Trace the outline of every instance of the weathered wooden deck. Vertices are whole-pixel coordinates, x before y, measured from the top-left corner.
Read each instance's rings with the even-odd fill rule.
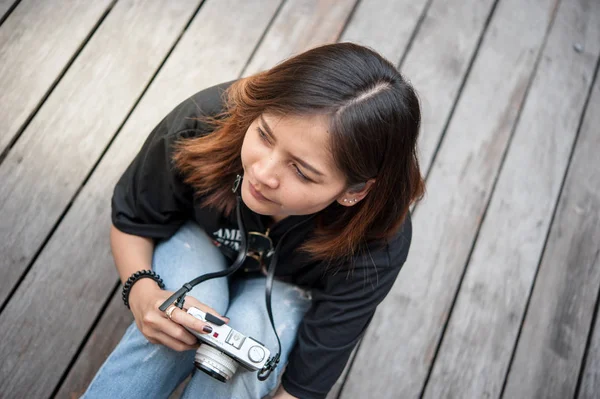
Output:
[[[177,103],[202,88],[264,69],[294,53],[325,42],[354,41],[371,46],[396,63],[420,93],[424,111],[421,145],[422,164],[427,174],[428,194],[413,210],[414,239],[409,259],[392,292],[380,307],[350,366],[329,396],[333,398],[600,398],[600,322],[598,318],[600,263],[600,0],[185,0],[171,1],[144,0],[0,0],[0,398],[75,397],[83,391],[132,318],[121,302],[118,280],[108,246],[111,188],[154,125]]]

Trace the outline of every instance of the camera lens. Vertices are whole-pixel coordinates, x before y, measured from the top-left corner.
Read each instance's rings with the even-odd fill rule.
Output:
[[[230,357],[212,346],[203,343],[197,350],[195,356],[195,366],[200,370],[206,373],[212,377],[222,382],[228,381],[235,373],[238,367],[238,363]]]

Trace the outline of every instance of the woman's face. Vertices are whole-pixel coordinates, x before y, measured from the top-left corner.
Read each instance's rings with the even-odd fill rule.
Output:
[[[241,192],[244,203],[256,213],[273,216],[274,220],[278,221],[290,215],[304,215],[318,212],[337,200],[341,200],[346,190],[345,178],[335,166],[329,146],[328,119],[324,116],[278,116],[265,113],[255,120],[247,130],[241,150],[241,158],[244,170],[244,176]]]

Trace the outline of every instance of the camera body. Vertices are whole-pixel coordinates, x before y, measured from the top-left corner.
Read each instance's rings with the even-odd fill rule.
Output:
[[[209,313],[205,313],[194,307],[189,307],[187,313],[203,321],[211,324],[214,332],[207,334],[201,334],[188,328],[188,330],[202,342],[196,353],[195,364],[197,368],[219,380],[225,382],[231,378],[237,369],[237,365],[240,364],[249,371],[261,370],[265,365],[271,355],[269,350],[261,343],[250,337],[245,336],[241,333],[231,328],[220,319]]]

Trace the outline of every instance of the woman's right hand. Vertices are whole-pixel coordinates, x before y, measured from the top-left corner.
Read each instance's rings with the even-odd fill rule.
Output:
[[[197,338],[183,327],[184,326],[203,334],[212,332],[212,326],[192,316],[186,312],[189,307],[196,307],[206,313],[211,313],[228,323],[229,319],[220,315],[213,309],[202,303],[189,295],[185,297],[184,309],[175,308],[169,320],[165,313],[159,310],[159,306],[173,294],[174,292],[160,289],[154,280],[148,279],[141,279],[132,286],[129,298],[129,304],[138,328],[150,343],[164,345],[176,351],[182,351],[196,349],[199,345]]]

